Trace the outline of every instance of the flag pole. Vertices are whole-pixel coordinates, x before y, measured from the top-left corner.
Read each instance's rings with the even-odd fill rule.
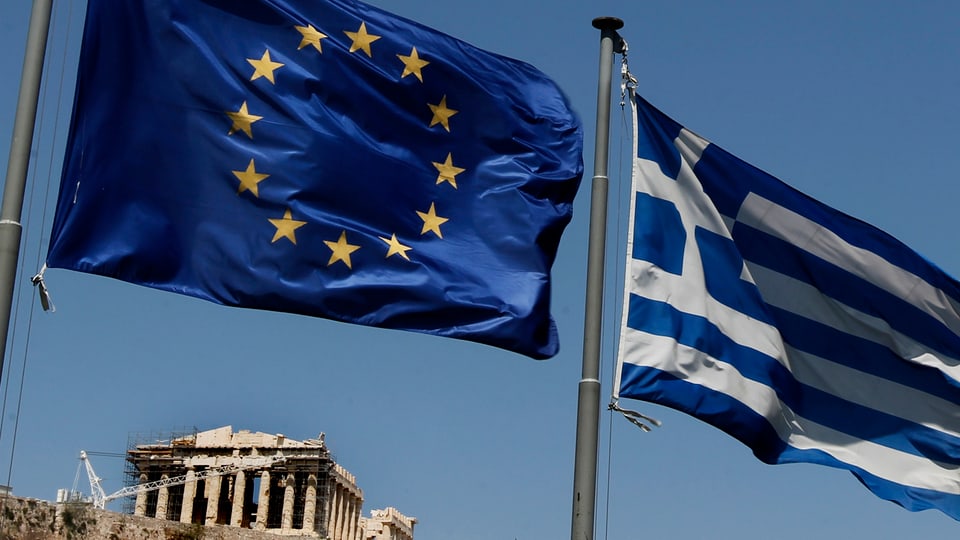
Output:
[[[622,40],[617,32],[623,25],[623,21],[613,17],[601,17],[593,20],[593,26],[601,31],[594,168],[592,185],[586,292],[582,374],[579,386],[571,540],[591,540],[594,534],[600,403],[600,348],[602,328],[602,297],[603,293],[608,187],[607,175],[613,54],[622,51]]]
[[[33,139],[43,65],[52,6],[52,0],[34,0],[31,15],[12,139],[0,214],[0,378],[2,378],[15,283],[22,228],[20,222],[30,155]]]

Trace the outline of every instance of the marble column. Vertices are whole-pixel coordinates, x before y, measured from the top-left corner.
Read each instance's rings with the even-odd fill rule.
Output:
[[[288,531],[292,529],[293,519],[293,513],[295,490],[295,473],[289,472],[286,477],[282,510],[281,515],[281,530]]]
[[[188,468],[186,475],[186,482],[184,485],[184,489],[180,520],[181,523],[191,523],[193,515],[193,506],[196,489],[195,473],[193,468]]]
[[[246,482],[244,470],[239,470],[234,478],[233,501],[229,526],[239,527],[242,526],[244,509],[245,489]]]
[[[258,509],[256,519],[256,528],[259,530],[266,530],[269,508],[270,484],[270,475],[269,471],[262,471],[260,478],[260,485],[258,499]]]
[[[137,493],[134,511],[134,515],[139,516],[145,516],[147,493],[146,491],[140,491]],[[148,477],[146,473],[142,473],[139,478],[138,486],[147,483]]]
[[[156,518],[161,519],[167,519],[167,510],[169,495],[169,487],[165,486],[159,488],[156,511]],[[161,475],[161,480],[166,480],[169,478],[169,474],[165,473]]]
[[[335,483],[331,483],[328,488],[329,496],[327,503],[328,510],[326,517],[326,524],[327,536],[332,540],[334,534],[336,510],[336,505],[337,487]]]
[[[212,525],[217,523],[219,506],[219,500],[221,488],[221,476],[206,477],[205,488],[207,500],[205,524]]]
[[[344,530],[346,519],[346,506],[348,502],[347,493],[346,489],[342,486],[338,486],[339,491],[338,502],[338,511],[336,533],[336,540],[344,540]]]
[[[349,540],[349,530],[350,518],[352,514],[352,494],[349,490],[345,489],[344,512],[344,517],[341,529],[341,538],[344,540]]]
[[[351,498],[351,510],[347,538],[350,540],[355,540],[357,533],[357,529],[359,518],[359,511],[358,500],[355,498]]]
[[[313,532],[315,528],[316,498],[317,478],[315,474],[311,473],[308,477],[305,493],[305,501],[303,523],[303,531]]]
[[[330,521],[330,540],[340,540],[340,513],[343,503],[341,496],[339,484],[333,484],[333,508],[331,508]]]

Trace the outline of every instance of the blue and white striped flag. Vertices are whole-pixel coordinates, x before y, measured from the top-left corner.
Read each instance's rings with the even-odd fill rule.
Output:
[[[637,96],[635,111],[636,150],[624,312],[617,387],[619,396],[655,402],[686,412],[736,437],[766,463],[812,462],[849,470],[875,494],[911,510],[936,508],[960,520],[960,287],[960,283],[886,233],[820,203],[692,133]]]

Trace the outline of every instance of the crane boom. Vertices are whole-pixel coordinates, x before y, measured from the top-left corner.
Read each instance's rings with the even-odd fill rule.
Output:
[[[94,506],[101,509],[105,507],[106,497],[105,493],[102,487],[101,480],[96,474],[91,464],[85,451],[81,451],[80,458],[85,466],[91,488],[91,494]]]
[[[162,488],[184,484],[190,481],[198,481],[205,478],[228,475],[238,471],[266,467],[286,460],[285,456],[278,454],[272,456],[254,457],[244,459],[239,463],[228,464],[199,471],[194,474],[192,478],[187,475],[178,476],[126,487],[119,490],[109,495],[105,495],[101,485],[101,479],[95,473],[85,451],[82,451],[80,459],[84,461],[90,482],[94,507],[101,509],[105,508],[106,503],[124,497],[137,495],[142,492],[147,492]]]

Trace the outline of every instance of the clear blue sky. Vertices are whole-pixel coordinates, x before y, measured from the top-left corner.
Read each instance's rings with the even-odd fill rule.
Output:
[[[11,482],[16,494],[53,500],[58,488],[72,486],[80,450],[123,452],[129,433],[227,425],[308,439],[323,430],[338,461],[358,477],[369,510],[390,505],[419,518],[417,540],[555,539],[569,537],[577,385],[580,375],[586,244],[593,151],[599,33],[589,25],[593,17],[610,14],[624,19],[631,67],[645,97],[689,128],[821,200],[892,233],[954,275],[960,275],[956,227],[960,180],[956,135],[960,122],[960,4],[950,1],[813,1],[795,5],[778,2],[631,2],[555,0],[459,2],[378,0],[374,3],[488,49],[533,63],[559,82],[585,123],[586,177],[554,269],[553,311],[561,332],[561,354],[544,363],[476,344],[287,315],[234,309],[60,269],[46,273],[58,312],[40,314],[31,288],[23,289],[3,385],[10,383],[0,444],[0,483],[7,483],[23,360],[27,358]],[[650,435],[603,413],[597,538],[760,539],[954,537],[960,524],[934,511],[911,513],[874,497],[846,472],[810,465],[768,466],[756,461],[745,447],[707,425],[651,404],[627,403],[666,422]],[[55,197],[85,1],[56,1],[43,119],[35,146],[35,193],[24,214],[23,283],[36,271],[52,216],[43,203],[51,180],[49,211]],[[30,5],[29,0],[8,0],[0,5],[0,171],[5,172]],[[630,154],[624,119],[614,107],[609,260],[621,251]],[[122,487],[122,459],[93,458],[109,492]],[[608,270],[607,334],[612,337],[619,309],[613,301],[622,269],[612,263]],[[613,337],[604,341],[604,394],[609,396]]]

